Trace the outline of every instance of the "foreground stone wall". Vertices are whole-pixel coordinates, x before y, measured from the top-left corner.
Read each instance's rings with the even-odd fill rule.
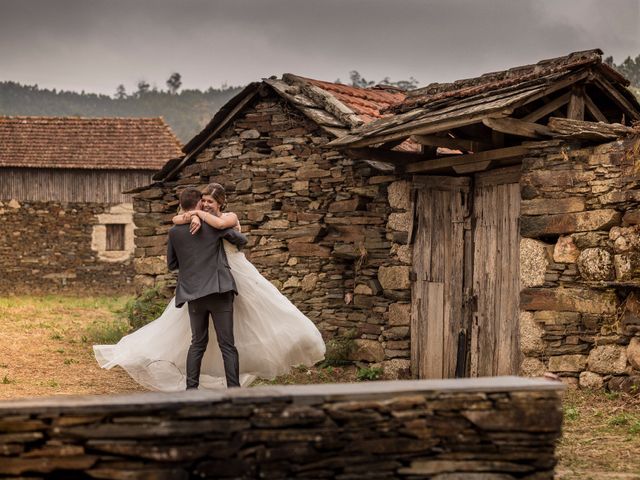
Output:
[[[638,173],[640,164],[640,139],[631,138],[590,148],[550,142],[524,160],[522,181],[521,264],[523,288],[521,302],[521,341],[524,358],[522,370],[525,374],[536,375],[548,370],[559,374],[566,382],[586,387],[620,389],[633,392],[640,388],[640,189]]]
[[[80,293],[129,293],[133,291],[132,282],[134,274],[131,248],[129,252],[119,252],[118,256],[110,258],[115,252],[105,252],[95,245],[101,241],[104,248],[104,226],[100,229],[100,218],[105,217],[107,223],[129,223],[127,240],[132,244],[131,209],[101,204],[63,204],[52,202],[21,203],[15,200],[0,202],[0,222],[3,232],[0,238],[0,294]],[[116,207],[117,215],[112,212]]]
[[[387,382],[251,388],[217,392],[200,391],[163,394],[40,399],[0,403],[0,473],[5,478],[125,478],[129,479],[248,478],[326,478],[342,480],[364,478],[427,478],[443,480],[457,478],[552,479],[555,463],[554,446],[561,433],[560,383],[503,376],[491,379]]]
[[[201,187],[212,181],[223,184],[228,192],[228,210],[237,213],[250,242],[245,251],[254,265],[318,326],[327,340],[333,337],[353,337],[356,343],[351,359],[385,364],[387,373],[393,376],[409,374],[409,268],[411,253],[408,243],[410,196],[409,182],[399,182],[395,177],[381,175],[361,162],[355,162],[341,153],[323,148],[332,137],[277,97],[269,95],[246,108],[241,116],[216,138],[198,156],[195,162],[185,167],[175,181],[155,184],[134,197],[136,232],[136,284],[139,289],[174,284],[175,280],[166,270],[166,235],[170,219],[177,211],[177,193],[186,186]]]

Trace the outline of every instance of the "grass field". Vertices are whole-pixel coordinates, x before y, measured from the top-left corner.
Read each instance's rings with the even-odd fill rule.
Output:
[[[92,344],[115,343],[129,327],[121,313],[128,299],[99,297],[77,298],[51,296],[47,297],[14,297],[0,299],[0,399],[9,399],[54,395],[122,393],[143,390],[120,369],[104,370],[98,367],[93,356]],[[564,480],[613,479],[640,479],[640,398],[603,392],[567,391],[563,406],[565,414],[564,434],[557,450],[559,461],[556,478]],[[292,384],[297,383],[321,383],[341,381],[355,381],[359,373],[354,366],[306,369],[297,367],[288,375],[266,383]]]

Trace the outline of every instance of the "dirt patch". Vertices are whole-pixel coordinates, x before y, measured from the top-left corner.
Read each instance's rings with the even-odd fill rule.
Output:
[[[120,393],[144,390],[121,369],[103,370],[97,364],[93,355],[92,346],[94,339],[110,332],[114,326],[122,328],[122,323],[117,312],[124,306],[127,297],[113,298],[98,297],[76,298],[52,296],[48,297],[12,297],[0,299],[0,399],[11,399],[40,396]]]
[[[127,327],[120,313],[128,298],[89,297],[88,298],[50,297],[15,297],[0,299],[0,399],[12,399],[38,396],[124,393],[144,390],[121,369],[104,370],[98,367],[91,348],[94,343],[113,343]],[[567,391],[563,402],[565,415],[564,433],[557,450],[559,461],[556,478],[563,480],[614,479],[640,480],[640,397],[600,392]],[[355,366],[296,368],[289,374],[270,381],[259,380],[253,385],[276,384],[298,384],[352,382],[364,377]]]
[[[564,415],[563,436],[558,446],[557,453],[559,464],[556,470],[556,478],[563,480],[629,479],[640,480],[640,397],[608,392],[597,392],[578,390],[571,390],[566,392],[563,403]]]

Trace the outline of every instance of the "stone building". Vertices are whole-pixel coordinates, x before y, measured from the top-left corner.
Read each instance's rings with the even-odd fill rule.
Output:
[[[133,275],[132,255],[134,249],[131,195],[122,192],[149,183],[153,173],[170,159],[181,155],[179,143],[162,118],[104,118],[0,117],[0,220],[4,229],[0,242],[0,290],[2,294],[64,291],[69,292],[130,292]]]
[[[628,385],[638,373],[634,283],[634,223],[637,153],[630,124],[640,118],[640,105],[625,87],[628,81],[601,62],[601,52],[595,49],[450,84],[435,84],[407,93],[359,89],[289,75],[250,85],[218,113],[204,131],[185,146],[183,158],[169,163],[155,176],[157,182],[139,192],[135,199],[137,281],[143,286],[172,282],[164,267],[164,235],[176,206],[176,192],[185,186],[220,181],[230,190],[230,210],[238,213],[252,241],[249,253],[254,264],[316,322],[326,337],[355,337],[354,360],[382,363],[390,377],[411,370],[414,376],[430,378],[556,372],[573,383],[582,375],[584,384]],[[553,248],[573,250],[574,262],[553,260]],[[616,354],[617,368],[596,366]],[[609,261],[606,279],[592,277]]]

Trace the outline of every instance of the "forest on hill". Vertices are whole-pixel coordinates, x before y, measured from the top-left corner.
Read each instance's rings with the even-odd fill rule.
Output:
[[[164,117],[181,142],[185,143],[200,131],[210,120],[218,109],[244,88],[225,86],[205,90],[193,89],[182,89],[182,79],[180,73],[173,73],[166,82],[166,89],[151,88],[147,82],[143,81],[138,82],[136,91],[128,93],[123,85],[118,86],[113,96],[92,93],[51,90],[40,88],[36,85],[24,85],[11,81],[0,82],[0,115],[29,116],[74,116],[97,117]],[[615,64],[612,57],[608,57],[603,60],[631,80],[631,89],[640,100],[640,54],[634,58],[628,57],[619,64]],[[365,88],[380,84],[393,86],[406,90],[418,87],[418,81],[411,76],[408,80],[392,81],[387,77],[377,82],[366,80],[356,70],[349,72],[349,82],[343,82],[355,86]],[[337,79],[336,83],[344,83]]]

